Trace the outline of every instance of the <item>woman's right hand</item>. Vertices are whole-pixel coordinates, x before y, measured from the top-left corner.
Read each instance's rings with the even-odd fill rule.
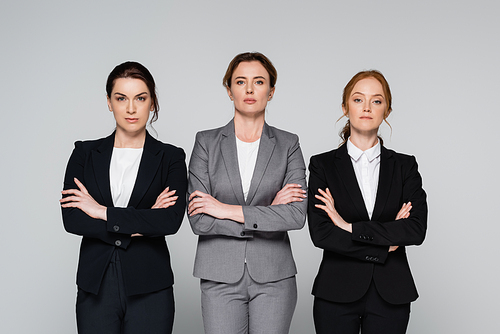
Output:
[[[169,208],[167,207],[173,206],[178,198],[178,196],[174,196],[176,190],[169,190],[168,186],[157,198],[156,202],[155,203],[152,207],[152,209],[165,208]]]
[[[403,205],[396,217],[396,220],[408,218],[410,215],[410,211],[412,207],[410,202],[407,203],[403,203]],[[399,246],[390,246],[389,251],[390,252],[396,251]]]
[[[303,201],[304,198],[306,198],[306,191],[302,189],[300,184],[287,184],[277,193],[271,204],[271,205],[286,204],[293,202]]]

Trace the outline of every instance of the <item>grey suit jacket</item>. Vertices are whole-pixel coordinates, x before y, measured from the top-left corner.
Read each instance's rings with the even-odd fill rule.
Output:
[[[280,130],[265,124],[262,134],[255,168],[246,202],[244,198],[237,157],[236,139],[233,119],[226,126],[197,133],[194,148],[190,159],[188,193],[198,190],[211,195],[222,203],[243,206],[244,224],[225,219],[218,219],[206,214],[199,214],[189,218],[193,232],[199,236],[194,268],[194,277],[226,283],[235,283],[243,276],[245,261],[250,275],[256,281],[262,283],[280,280],[295,275],[297,271],[293,258],[287,231],[304,227],[307,208],[307,200],[280,205],[271,205],[275,195],[288,183],[298,183],[306,191],[305,166],[297,135]]]

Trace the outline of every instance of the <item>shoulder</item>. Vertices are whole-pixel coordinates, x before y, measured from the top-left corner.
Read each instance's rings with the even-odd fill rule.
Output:
[[[395,151],[387,148],[383,146],[381,148],[382,157],[393,158],[397,162],[403,165],[412,165],[416,163],[416,159],[415,156],[409,154],[401,153]]]
[[[269,136],[273,136],[279,140],[287,141],[292,142],[298,142],[300,138],[296,134],[271,126],[266,124],[267,128],[268,126]]]
[[[161,141],[154,138],[148,134],[149,140],[151,142],[152,146],[159,150],[164,152],[165,153],[169,156],[178,156],[184,158],[185,158],[185,153],[183,148],[167,143],[165,143]]]
[[[81,140],[75,141],[74,146],[75,144],[75,149],[80,150],[87,152],[91,151],[98,148],[102,145],[108,140],[110,140],[111,134],[110,136],[102,138],[90,140]]]
[[[203,130],[196,133],[196,140],[211,140],[217,138],[227,130],[227,126],[218,127],[218,128]]]
[[[344,143],[343,145],[338,148],[311,156],[310,161],[312,163],[316,162],[317,163],[321,163],[325,162],[330,161],[338,157],[342,157],[344,154],[348,154]]]

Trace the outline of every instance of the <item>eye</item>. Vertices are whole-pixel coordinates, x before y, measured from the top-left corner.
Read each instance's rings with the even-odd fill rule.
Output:
[[[383,102],[379,100],[376,100],[372,103],[376,104],[380,104]]]
[[[362,102],[360,98],[355,98],[352,100],[356,103],[358,103]]]
[[[120,97],[117,97],[117,101],[123,101],[126,99],[122,96],[118,96]]]
[[[243,85],[244,83],[244,81],[242,80],[237,80],[236,83],[238,85]]]
[[[138,99],[140,101],[145,101],[146,100],[145,97],[141,96],[139,96]]]
[[[257,80],[255,83],[255,84],[260,85],[264,84],[265,83],[261,80]]]

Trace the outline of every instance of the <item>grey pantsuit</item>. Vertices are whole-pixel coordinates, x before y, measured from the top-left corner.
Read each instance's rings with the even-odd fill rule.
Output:
[[[289,183],[300,184],[306,191],[305,166],[297,136],[264,124],[255,168],[246,202],[243,193],[238,165],[234,122],[230,121],[226,126],[197,133],[189,167],[189,194],[197,190],[210,194],[222,203],[242,206],[245,220],[244,224],[225,219],[218,219],[202,213],[189,218],[192,229],[199,237],[194,268],[194,276],[204,280],[232,284],[239,282],[244,277],[245,269],[253,281],[257,283],[275,282],[292,277],[297,273],[291,250],[287,230],[301,229],[304,225],[307,208],[307,201],[278,205],[270,205],[279,190]],[[290,307],[290,319],[295,307],[294,303]],[[268,322],[283,320],[268,318]],[[284,296],[291,291],[283,291]]]

